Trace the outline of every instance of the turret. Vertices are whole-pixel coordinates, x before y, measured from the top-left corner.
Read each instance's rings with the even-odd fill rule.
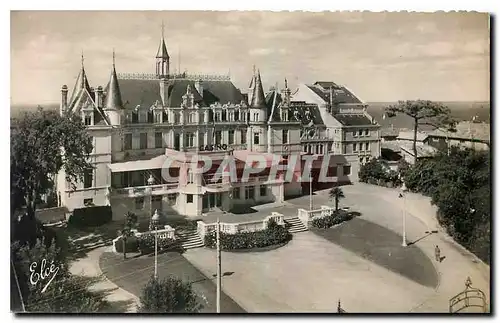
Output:
[[[169,61],[170,57],[169,57],[167,49],[164,38],[164,25],[162,21],[162,36],[158,50],[156,56],[156,76],[161,79],[165,78],[169,78],[168,77],[170,73],[169,68]]]
[[[108,116],[112,125],[119,125],[121,121],[121,117],[123,113],[123,104],[117,76],[115,66],[115,54],[113,50],[113,64],[111,73],[110,80],[107,87],[107,91],[104,103],[104,111]]]
[[[260,75],[260,71],[257,71],[254,82],[255,82],[253,89],[252,96],[250,103],[250,110],[251,122],[265,122],[267,119],[267,108],[261,79]],[[258,112],[258,117],[257,119],[253,116]]]

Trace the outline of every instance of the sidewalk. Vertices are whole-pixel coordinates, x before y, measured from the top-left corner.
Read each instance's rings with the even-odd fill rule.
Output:
[[[102,273],[99,267],[99,257],[105,252],[109,252],[112,247],[108,246],[95,249],[87,253],[86,257],[78,259],[70,264],[70,272],[75,275],[92,276],[100,276]],[[134,313],[137,311],[137,307],[139,303],[139,299],[134,295],[119,287],[106,278],[104,277],[103,281],[101,281],[90,287],[90,289],[97,290],[107,290],[112,292],[106,297],[106,300],[112,303],[114,302],[119,303],[128,302],[132,302],[125,313]]]
[[[432,234],[419,241],[418,245],[422,250],[430,259],[434,259],[434,248],[437,244],[441,251],[441,255],[446,257],[440,264],[433,261],[440,276],[440,283],[434,295],[423,303],[415,307],[411,312],[442,312],[449,307],[449,299],[465,289],[465,280],[470,276],[472,283],[472,287],[481,289],[485,293],[488,304],[490,301],[490,267],[457,243],[449,236],[440,227],[436,219],[436,214],[437,208],[430,203],[430,198],[419,195],[419,194],[407,193],[405,200],[398,198],[398,190],[379,187],[371,185],[370,190],[377,194],[386,201],[396,206],[402,210],[406,203],[406,214],[419,220],[422,226],[425,226],[428,231],[438,230],[438,234]],[[409,225],[407,228],[408,235],[418,236],[420,230],[417,225]],[[368,186],[368,184],[357,184],[358,187],[363,186]]]

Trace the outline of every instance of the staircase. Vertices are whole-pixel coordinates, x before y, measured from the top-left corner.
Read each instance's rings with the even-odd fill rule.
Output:
[[[289,231],[291,233],[297,233],[301,232],[306,231],[308,230],[306,226],[300,221],[298,217],[295,217],[287,219],[285,221],[289,226],[290,224]]]
[[[178,232],[175,234],[177,235],[183,249],[187,250],[188,249],[198,248],[204,246],[204,242],[198,234],[196,230],[188,230],[184,231]]]

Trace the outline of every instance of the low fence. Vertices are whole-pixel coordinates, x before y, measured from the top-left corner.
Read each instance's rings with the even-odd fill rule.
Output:
[[[175,240],[175,229],[168,225],[164,225],[164,229],[148,231],[146,232],[139,232],[135,229],[131,230],[132,233],[134,237],[139,238],[143,235],[148,234],[156,234],[158,239],[170,239]],[[121,236],[119,236],[113,240],[113,252],[117,252],[116,249],[116,243],[120,240]]]
[[[236,223],[230,223],[220,222],[220,231],[227,234],[234,234],[242,232],[252,232],[264,230],[268,227],[269,221],[273,220],[279,225],[285,225],[284,219],[284,215],[280,213],[276,212],[272,212],[272,214],[263,219],[242,222]],[[197,221],[197,232],[200,237],[204,240],[205,235],[212,232],[216,231],[217,223],[206,223],[202,221]]]
[[[310,223],[311,223],[313,219],[320,218],[327,216],[332,215],[334,211],[334,208],[327,206],[322,205],[320,209],[310,210],[309,211],[301,208],[298,209],[298,217],[301,222],[308,228],[310,227]]]
[[[66,221],[69,217],[70,213],[66,207],[52,207],[54,208],[49,208],[39,209],[35,211],[35,217],[43,224],[49,224],[62,222]]]

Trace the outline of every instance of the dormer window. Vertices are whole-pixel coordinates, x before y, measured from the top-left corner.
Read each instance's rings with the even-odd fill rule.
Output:
[[[162,123],[162,113],[155,113],[155,121],[153,122],[158,123]]]
[[[133,111],[132,114],[132,123],[139,123],[139,113],[137,111]]]
[[[154,116],[152,111],[148,111],[147,114],[147,123],[153,123],[154,121]]]
[[[258,113],[254,113],[253,116],[253,120],[254,122],[258,122],[259,120],[259,113],[257,112]]]
[[[168,114],[163,111],[162,114],[163,118],[162,122],[163,120],[163,123],[168,123]]]
[[[87,126],[93,125],[93,115],[92,113],[88,113],[84,115],[84,124]]]
[[[281,120],[284,121],[288,121],[288,114],[286,110],[282,110],[281,115]]]

